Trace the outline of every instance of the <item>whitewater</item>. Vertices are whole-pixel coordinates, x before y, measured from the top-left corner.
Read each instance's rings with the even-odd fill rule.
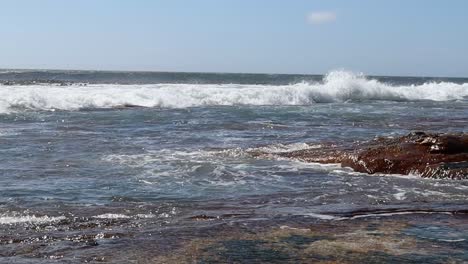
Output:
[[[440,101],[465,100],[468,96],[468,83],[459,84],[451,82],[427,82],[423,84],[397,85],[382,82],[359,74],[343,71],[334,71],[324,76],[322,81],[316,82],[302,82],[286,85],[227,84],[143,84],[139,85],[105,84],[72,84],[68,86],[60,86],[48,84],[22,85],[0,85],[0,113],[25,110],[76,110],[94,108],[117,108],[131,106],[169,108],[180,108],[210,106],[237,106],[241,105],[266,106],[281,106],[310,105],[321,103],[368,101],[412,101],[425,100]]]
[[[389,77],[367,76],[346,71],[334,71],[326,75],[290,75],[242,74],[15,70],[0,72],[0,262],[41,264],[53,261],[72,263],[104,261],[111,263],[127,263],[130,254],[155,263],[184,263],[184,261],[159,259],[159,256],[213,253],[216,258],[199,258],[208,263],[236,262],[236,251],[247,256],[263,256],[267,264],[282,257],[278,252],[324,248],[348,235],[350,243],[366,248],[378,238],[393,239],[386,244],[401,248],[400,241],[409,241],[424,252],[441,251],[422,260],[414,247],[407,256],[397,255],[393,262],[449,263],[448,252],[462,262],[467,260],[468,228],[466,218],[468,194],[468,180],[425,179],[415,175],[363,174],[337,164],[306,163],[277,155],[296,150],[315,151],[335,145],[350,145],[380,137],[396,137],[417,131],[440,133],[468,133],[468,78]],[[386,254],[372,254],[377,262],[385,262]]]

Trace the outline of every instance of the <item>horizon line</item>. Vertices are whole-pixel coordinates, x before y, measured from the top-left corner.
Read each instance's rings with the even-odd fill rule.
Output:
[[[458,76],[432,76],[424,75],[426,76],[408,75],[383,75],[377,74],[375,75],[371,74],[369,75],[362,72],[354,71],[341,68],[342,69],[331,70],[326,73],[316,74],[318,73],[279,73],[257,72],[227,72],[205,71],[182,71],[160,70],[123,70],[101,69],[82,69],[46,68],[6,68],[0,67],[0,71],[42,71],[73,72],[97,72],[120,73],[174,73],[197,74],[223,74],[264,75],[287,75],[310,76],[326,76],[328,73],[336,71],[346,71],[354,73],[362,73],[366,77],[390,77],[413,78],[431,78],[438,79],[436,78],[445,79],[468,79],[468,76],[464,77]]]

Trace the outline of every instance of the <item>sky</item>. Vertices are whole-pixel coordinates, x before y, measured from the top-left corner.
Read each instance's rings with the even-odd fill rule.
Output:
[[[0,68],[33,69],[143,70],[150,71],[280,73],[321,74],[340,69],[374,75],[430,76],[468,77],[468,1],[461,0],[265,0],[37,0],[0,0]]]

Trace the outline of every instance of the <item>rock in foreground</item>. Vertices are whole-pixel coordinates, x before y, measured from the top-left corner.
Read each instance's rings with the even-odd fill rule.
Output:
[[[344,167],[350,167],[356,171],[371,174],[379,173],[390,174],[414,174],[422,177],[439,178],[468,179],[468,134],[432,134],[421,132],[413,132],[408,135],[396,138],[377,138],[371,141],[362,143],[355,143],[343,146],[339,146],[331,145],[316,149],[308,149],[274,154],[281,157],[295,159],[307,162],[328,163],[340,163]],[[261,153],[254,153],[254,155],[264,155]]]

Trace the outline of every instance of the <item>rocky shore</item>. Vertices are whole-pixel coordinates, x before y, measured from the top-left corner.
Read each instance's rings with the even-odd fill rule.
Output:
[[[344,167],[349,167],[356,171],[371,174],[379,173],[388,174],[418,175],[422,177],[435,178],[468,179],[468,134],[464,133],[458,134],[440,134],[420,132],[413,132],[408,135],[394,138],[387,138],[379,137],[369,141],[353,143],[343,145],[325,144],[321,148],[307,149],[288,152],[276,153],[274,155],[280,157],[294,159],[307,162],[326,163],[339,163]],[[266,153],[257,152],[252,154],[256,156],[271,155]]]

